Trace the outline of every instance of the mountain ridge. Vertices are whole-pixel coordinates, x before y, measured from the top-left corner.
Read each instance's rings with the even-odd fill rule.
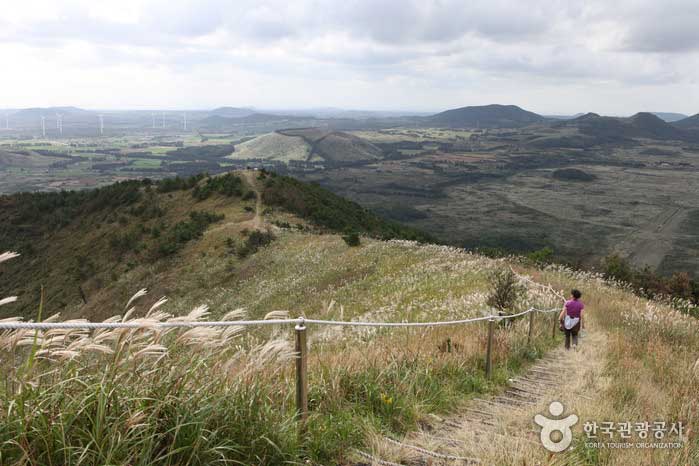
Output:
[[[0,295],[18,294],[20,299],[11,312],[30,316],[38,309],[39,290],[43,286],[47,295],[46,307],[49,312],[66,312],[72,316],[101,317],[100,305],[119,301],[130,280],[134,280],[163,294],[170,294],[184,270],[201,259],[201,254],[212,255],[241,267],[247,263],[240,251],[254,251],[258,241],[268,241],[282,228],[317,234],[343,234],[349,232],[384,239],[432,240],[426,234],[384,219],[355,203],[334,194],[316,185],[262,171],[235,171],[216,176],[199,175],[187,178],[172,178],[155,182],[148,180],[118,182],[99,189],[50,193],[19,193],[0,197],[0,212],[4,220],[0,227],[0,250],[17,250],[24,258],[0,269]],[[259,223],[265,224],[258,236],[253,235]],[[239,274],[231,272],[229,280],[238,280]]]

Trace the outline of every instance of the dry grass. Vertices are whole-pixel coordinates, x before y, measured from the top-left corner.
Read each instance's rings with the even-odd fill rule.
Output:
[[[582,374],[579,382],[592,399],[570,397],[572,405],[582,419],[619,422],[667,421],[668,425],[674,422],[683,422],[686,436],[681,449],[649,449],[599,450],[587,448],[582,444],[566,457],[571,464],[648,465],[666,464],[671,465],[697,464],[699,460],[699,444],[696,434],[699,403],[699,378],[694,370],[699,359],[699,321],[666,305],[652,302],[637,297],[614,284],[604,282],[599,276],[552,269],[543,273],[541,278],[565,288],[576,286],[588,291],[583,299],[590,310],[591,325],[589,331],[607,335],[606,342],[598,352],[599,366],[595,371]],[[677,441],[677,437],[668,436],[666,441]],[[611,441],[620,441],[618,435]]]
[[[0,391],[0,464],[262,464],[299,463],[308,458],[321,464],[344,463],[352,447],[374,442],[379,436],[405,434],[435,414],[455,412],[472,396],[493,391],[552,346],[550,319],[538,318],[533,345],[526,345],[526,319],[497,329],[494,352],[495,370],[493,382],[482,377],[486,325],[425,329],[310,329],[310,417],[308,437],[300,445],[294,421],[291,337],[289,329],[247,331],[240,327],[178,329],[129,329],[94,331],[17,331],[0,334],[0,366],[6,376]],[[588,310],[588,338],[573,362],[581,367],[576,377],[562,382],[565,403],[584,420],[637,421],[683,421],[689,432],[682,450],[592,450],[581,445],[581,425],[576,426],[576,449],[550,458],[535,444],[495,438],[481,454],[494,464],[510,464],[514,458],[539,458],[542,464],[692,464],[697,461],[696,418],[699,383],[699,327],[696,321],[666,306],[642,300],[596,276],[555,268],[537,270],[515,265],[518,272],[552,288],[523,281],[529,290],[517,306],[549,307],[558,302],[557,291],[581,287]],[[313,317],[353,320],[418,320],[466,317],[465,309],[484,309],[489,271],[508,265],[453,249],[402,242],[367,241],[361,248],[346,248],[338,237],[284,233],[278,242],[250,259],[260,262],[255,277],[212,298],[229,306],[215,315],[217,319],[240,319],[246,315],[241,308],[250,308],[252,317],[262,317],[262,309],[287,309]],[[148,298],[141,290],[125,305],[120,321],[155,322],[207,319],[207,306],[190,306],[188,313],[181,313],[183,304]],[[533,428],[530,415],[503,419],[503,430]]]
[[[364,443],[368,431],[405,432],[430,413],[450,411],[472,394],[492,390],[521,365],[543,353],[549,343],[544,327],[539,329],[533,346],[526,346],[524,325],[498,330],[495,351],[495,381],[486,381],[482,374],[485,329],[483,325],[453,328],[393,330],[343,330],[333,336],[311,329],[310,387],[312,412],[308,438],[302,447],[295,430],[293,396],[293,371],[290,329],[263,329],[249,332],[240,327],[175,329],[147,328],[149,324],[207,319],[208,307],[195,305],[188,313],[169,314],[168,309],[179,309],[163,298],[150,299],[143,289],[128,299],[122,315],[106,320],[144,324],[144,329],[19,331],[4,332],[0,337],[1,370],[8,376],[0,392],[2,464],[235,464],[277,464],[311,459],[323,463],[342,461],[351,447]],[[435,316],[452,315],[468,303],[481,306],[485,299],[485,275],[498,264],[453,249],[434,247],[423,249],[412,243],[372,243],[362,251],[346,248],[338,239],[327,237],[330,253],[339,247],[360,261],[371,261],[377,275],[388,274],[374,289],[365,289],[378,303],[386,299],[379,290],[390,290],[408,304],[406,314],[387,302],[374,314],[344,304],[369,282],[364,278],[338,295],[343,304],[334,304],[332,298],[312,314],[330,317],[373,319],[430,318],[429,307],[436,307]],[[330,262],[317,261],[304,250],[297,259],[307,262],[301,269],[316,281]],[[544,307],[549,296],[534,288],[519,303],[522,307],[535,302]],[[237,306],[216,319],[239,319],[247,315]],[[266,315],[277,318],[289,315],[281,310]],[[367,299],[360,306],[373,306]]]

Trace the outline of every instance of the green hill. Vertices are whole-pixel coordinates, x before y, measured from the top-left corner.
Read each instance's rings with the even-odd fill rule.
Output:
[[[325,162],[327,164],[348,164],[378,160],[383,157],[383,152],[380,148],[357,136],[339,131],[332,131],[322,128],[303,128],[285,129],[262,135],[237,146],[235,153],[231,154],[230,158],[241,160],[260,159],[288,162],[293,161]]]
[[[682,129],[689,130],[699,130],[699,113],[681,120],[675,121],[672,124],[677,127]]]
[[[440,126],[456,128],[515,128],[544,122],[545,118],[535,113],[527,111],[515,105],[494,105],[464,107],[445,111],[424,119],[426,124],[434,126]]]
[[[656,115],[646,112],[642,112],[628,118],[606,117],[591,112],[577,118],[554,124],[559,128],[571,127],[576,128],[582,134],[593,139],[595,144],[616,143],[623,143],[635,138],[662,140],[679,140],[692,141],[696,139],[694,135],[662,120]]]
[[[0,250],[17,250],[24,258],[0,269],[0,296],[18,293],[21,298],[18,305],[0,311],[31,316],[37,312],[40,289],[44,285],[49,311],[90,317],[103,316],[105,303],[121,301],[135,282],[171,296],[181,274],[197,273],[194,265],[210,255],[234,268],[246,262],[237,253],[249,243],[249,232],[264,224],[271,230],[279,230],[275,223],[291,228],[320,232],[352,232],[385,239],[394,238],[427,240],[427,236],[416,231],[384,220],[356,204],[341,198],[315,185],[306,185],[293,179],[255,172],[237,172],[215,177],[197,176],[186,179],[169,179],[158,182],[128,181],[93,190],[52,193],[22,193],[0,197],[0,212],[4,220],[0,226]],[[232,272],[198,290],[203,292],[218,283],[235,281],[238,277]],[[258,193],[262,201],[260,206],[255,205]],[[265,220],[256,224],[256,213]]]

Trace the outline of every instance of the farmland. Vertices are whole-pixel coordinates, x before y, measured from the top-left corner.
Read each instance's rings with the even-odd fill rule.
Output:
[[[523,252],[551,247],[559,260],[583,266],[596,265],[602,257],[615,253],[641,267],[646,265],[667,275],[679,270],[693,274],[699,265],[699,249],[693,235],[699,193],[695,178],[699,163],[699,145],[688,132],[684,140],[675,140],[678,130],[642,114],[623,121],[589,114],[572,122],[536,124],[514,128],[460,128],[423,126],[408,119],[379,121],[317,119],[254,115],[238,118],[211,116],[191,122],[195,129],[131,127],[100,137],[41,137],[9,133],[0,138],[0,192],[73,189],[100,186],[124,179],[187,176],[203,172],[214,174],[248,166],[262,167],[317,183],[395,220],[428,231],[443,242],[468,248],[489,248]]]

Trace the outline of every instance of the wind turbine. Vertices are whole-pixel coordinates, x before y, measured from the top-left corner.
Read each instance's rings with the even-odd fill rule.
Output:
[[[45,116],[42,115],[41,117],[42,135],[45,139],[46,135],[45,120]]]
[[[5,117],[5,123],[6,121],[5,128],[7,130],[9,130],[9,116],[6,112]]]
[[[61,135],[63,134],[62,127],[62,114],[58,114],[57,112],[56,117],[56,124],[59,135],[63,136]]]
[[[99,116],[99,133],[102,137],[104,130],[104,121],[103,116],[101,113]]]
[[[187,118],[186,113],[183,113],[183,127],[184,131],[187,131]]]

